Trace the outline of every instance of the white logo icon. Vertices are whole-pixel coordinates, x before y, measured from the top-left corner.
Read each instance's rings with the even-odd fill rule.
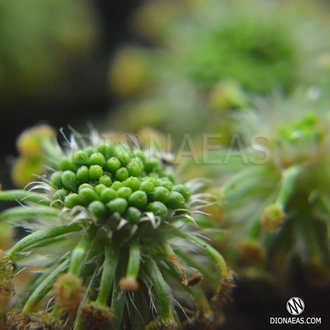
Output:
[[[291,297],[287,302],[286,307],[288,312],[293,315],[300,315],[304,310],[305,306],[304,302],[301,298],[297,297]]]

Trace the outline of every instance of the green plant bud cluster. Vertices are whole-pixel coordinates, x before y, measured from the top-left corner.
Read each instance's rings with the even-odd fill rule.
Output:
[[[116,146],[109,143],[98,145],[96,150],[88,147],[73,154],[71,159],[64,157],[59,161],[58,168],[50,177],[50,184],[57,189],[53,195],[53,199],[62,201],[66,207],[71,209],[79,205],[87,208],[96,219],[105,219],[116,213],[133,224],[137,224],[144,212],[151,212],[164,219],[170,210],[187,209],[187,204],[191,194],[189,188],[181,184],[175,184],[173,175],[169,174],[161,159],[151,156],[139,149],[132,150],[128,145],[121,144]]]

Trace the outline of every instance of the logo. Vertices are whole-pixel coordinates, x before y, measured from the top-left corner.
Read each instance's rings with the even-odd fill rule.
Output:
[[[301,298],[297,297],[291,297],[287,302],[286,307],[288,312],[292,315],[300,315],[304,310],[305,306],[304,302]]]
[[[297,316],[299,315],[303,312],[305,308],[305,304],[303,300],[301,298],[297,297],[292,297],[287,301],[286,306],[287,310],[292,316],[288,317],[278,316],[270,317],[270,324],[275,325],[291,324],[298,325],[310,325],[321,324],[322,322],[321,317],[307,317]]]

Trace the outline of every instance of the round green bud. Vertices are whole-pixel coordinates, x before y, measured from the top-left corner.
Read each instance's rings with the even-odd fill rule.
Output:
[[[91,181],[94,181],[99,179],[103,174],[103,170],[101,166],[97,165],[91,165],[89,169],[89,177]]]
[[[149,173],[156,169],[160,167],[160,161],[156,158],[151,157],[151,158],[146,159],[144,164],[145,168],[145,170]]]
[[[117,192],[119,197],[121,197],[127,199],[128,199],[128,198],[132,193],[132,189],[128,187],[121,187],[123,188],[119,188]]]
[[[108,187],[110,187],[112,183],[112,180],[108,175],[104,174],[99,178],[99,183],[102,184],[103,184]]]
[[[110,143],[103,143],[105,144],[101,144],[97,147],[97,151],[101,153],[102,153],[106,160],[107,159],[108,159],[114,155],[114,145]]]
[[[102,167],[104,167],[106,163],[106,162],[105,158],[103,154],[99,152],[94,152],[90,157],[90,165],[98,165]]]
[[[64,198],[64,202],[66,207],[71,209],[76,206],[78,205],[82,205],[83,204],[78,194],[74,193],[71,193]]]
[[[50,180],[51,184],[55,187],[59,189],[63,188],[64,186],[62,180],[62,176],[63,172],[61,171],[57,171],[53,173],[52,174]]]
[[[163,203],[166,203],[169,199],[169,194],[170,194],[169,190],[163,187],[156,187],[152,193],[148,194],[148,197],[149,201],[159,201]]]
[[[73,171],[69,170],[63,172],[61,177],[62,181],[63,184],[65,188],[73,192],[76,192],[77,190],[77,180],[76,175]]]
[[[130,162],[134,162],[139,164],[142,168],[143,171],[144,167],[144,161],[139,157],[133,156],[135,157],[132,157]]]
[[[127,219],[131,224],[135,224],[139,223],[142,212],[138,209],[134,207],[128,207],[128,208],[125,214],[125,219]]]
[[[67,194],[67,191],[64,189],[58,189],[58,191],[57,189],[53,195],[53,200],[59,200],[64,201],[65,198]]]
[[[86,205],[93,201],[98,200],[99,198],[99,197],[95,191],[94,189],[88,188],[82,188],[84,189],[79,189],[79,190],[78,194],[82,202]]]
[[[169,190],[170,191],[171,191],[173,187],[173,183],[167,179],[166,178],[162,178],[158,180],[160,184],[160,186],[161,186]]]
[[[112,183],[111,188],[116,191],[120,188],[123,187],[123,183],[119,181],[116,181]]]
[[[94,188],[91,184],[85,183],[84,183],[80,185],[78,189],[79,192],[81,189],[88,188],[94,189]]]
[[[86,147],[84,150],[83,150],[87,157],[90,157],[93,152],[94,152],[94,148],[91,146]]]
[[[129,164],[128,162],[127,169],[130,176],[136,177],[140,176],[143,170],[143,165],[142,167],[140,163],[134,161],[133,163],[132,160]]]
[[[78,152],[72,155],[72,162],[79,167],[83,165],[89,165],[89,158],[87,154],[82,150],[79,150]]]
[[[178,192],[183,195],[184,198],[186,202],[188,201],[191,195],[191,191],[190,190],[187,186],[180,184],[178,185],[174,185],[172,189],[172,191],[174,191]]]
[[[107,215],[108,211],[107,207],[100,201],[94,201],[89,204],[88,209],[94,217],[99,218],[97,219],[103,218]]]
[[[110,188],[107,188],[103,189],[100,195],[100,200],[105,204],[111,201],[112,200],[116,199],[118,196],[118,194],[114,189]]]
[[[58,166],[58,170],[63,171],[69,170],[71,171],[75,171],[76,169],[72,162],[67,158],[66,157],[62,157],[59,162]]]
[[[119,159],[122,164],[128,164],[132,157],[131,156],[131,152],[132,154],[131,148],[126,144],[120,144],[115,147],[115,149],[116,155],[118,159]]]
[[[182,194],[178,192],[174,191],[171,191],[169,195],[169,198],[166,204],[168,208],[174,210],[182,208],[185,208],[185,200]]]
[[[123,185],[132,189],[132,191],[134,191],[139,190],[140,186],[140,180],[137,178],[132,176],[130,177],[126,180],[123,183]]]
[[[80,166],[76,173],[77,179],[79,183],[85,183],[89,182],[89,168],[86,166]]]
[[[148,199],[146,193],[143,191],[138,190],[133,193],[132,194],[128,199],[129,205],[132,206],[133,206],[141,210],[142,209],[145,207],[148,201]]]
[[[125,212],[127,208],[128,204],[126,200],[126,199],[118,197],[118,198],[115,199],[106,204],[107,207],[110,211],[113,214],[117,212],[121,215],[123,215]]]
[[[153,192],[154,190],[154,185],[150,180],[146,180],[142,182],[140,186],[139,190],[141,190],[147,193],[148,194]]]
[[[116,157],[110,157],[112,158],[108,159],[105,165],[105,170],[109,171],[113,173],[114,173],[121,167],[121,163],[119,159]]]
[[[108,187],[103,184],[99,184],[95,186],[94,189],[98,196],[100,196],[103,190],[107,188]]]
[[[161,202],[157,201],[154,201],[156,202],[149,203],[146,208],[146,211],[151,212],[153,212],[156,216],[160,216],[161,218],[165,218],[167,215],[168,210],[166,206]]]
[[[147,179],[149,180],[153,183],[154,187],[156,187],[160,186],[160,182],[159,181],[156,177],[151,176]]]
[[[121,167],[123,168],[118,169],[115,174],[115,176],[116,180],[121,181],[125,181],[127,178],[128,180],[129,174],[126,168],[125,167]]]
[[[140,149],[136,149],[133,151],[133,155],[136,157],[141,158],[139,159],[143,160],[145,159],[144,152]]]

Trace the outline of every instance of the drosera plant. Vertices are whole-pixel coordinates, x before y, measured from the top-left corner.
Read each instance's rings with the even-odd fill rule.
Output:
[[[302,89],[292,99],[283,99],[281,95],[274,95],[272,101],[259,98],[255,100],[255,108],[248,110],[237,115],[237,129],[241,134],[241,148],[235,151],[236,157],[230,157],[228,163],[215,169],[215,175],[224,177],[224,172],[232,167],[232,173],[219,188],[218,193],[223,202],[225,216],[222,222],[223,227],[231,230],[231,234],[227,242],[227,252],[223,251],[229,264],[235,269],[240,277],[269,279],[284,291],[295,289],[298,282],[311,288],[315,285],[320,287],[329,285],[330,256],[328,235],[330,210],[329,205],[329,114],[327,105],[321,97],[311,98],[311,90]],[[259,136],[257,150],[251,148],[250,141],[253,136]]]
[[[14,246],[4,253],[1,264],[5,275],[1,276],[2,287],[12,285],[13,271],[11,264],[16,263],[18,270],[25,266],[38,271],[19,298],[19,307],[7,315],[9,329],[27,329],[34,323],[46,329],[68,328],[81,329],[164,329],[176,329],[206,325],[211,329],[221,322],[221,310],[224,302],[230,298],[230,291],[234,284],[232,271],[228,271],[224,258],[204,239],[198,236],[197,224],[199,215],[204,216],[201,209],[215,200],[207,194],[196,193],[202,184],[197,179],[184,184],[178,183],[173,166],[165,162],[161,154],[124,144],[117,144],[113,141],[103,139],[94,130],[87,140],[77,133],[72,133],[69,151],[65,152],[56,145],[49,147],[53,170],[40,181],[32,183],[24,190],[0,191],[0,200],[18,200],[21,205],[4,211],[0,216],[0,221],[8,221],[29,229],[31,233],[17,242]],[[210,291],[214,297],[210,302]]]

